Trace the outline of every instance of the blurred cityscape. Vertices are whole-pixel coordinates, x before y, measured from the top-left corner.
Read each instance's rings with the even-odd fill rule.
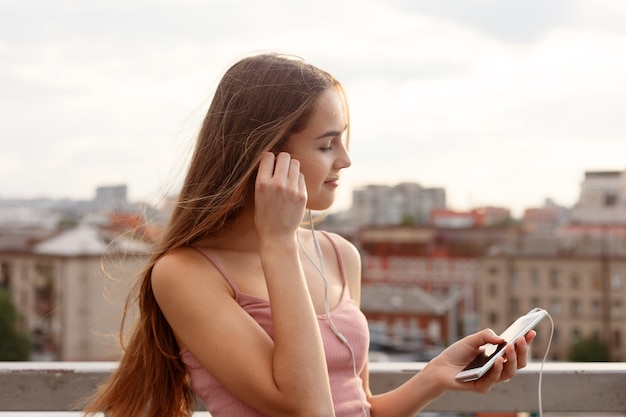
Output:
[[[602,355],[588,360],[626,361],[626,170],[622,171],[590,171],[583,173],[578,202],[572,207],[562,207],[549,200],[541,207],[528,207],[520,218],[513,218],[507,207],[477,207],[469,211],[455,211],[446,205],[446,189],[424,187],[417,183],[404,183],[393,186],[373,184],[354,190],[351,209],[328,215],[317,228],[334,231],[351,240],[362,253],[362,309],[371,325],[371,361],[427,360],[464,335],[488,326],[499,333],[518,316],[537,306],[548,310],[556,325],[548,359],[555,361],[576,360],[576,348],[588,343],[601,347]],[[118,341],[119,327],[126,297],[169,216],[174,200],[167,199],[158,206],[128,202],[126,185],[99,186],[92,201],[39,199],[33,200],[0,200],[0,290],[7,292],[19,315],[18,328],[29,336],[32,346],[30,360],[83,361],[117,360],[121,352]],[[542,321],[532,353],[533,358],[543,358],[550,335],[550,322]]]

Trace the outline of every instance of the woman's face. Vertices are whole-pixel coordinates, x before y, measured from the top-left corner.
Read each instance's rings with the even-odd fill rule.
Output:
[[[335,198],[335,191],[339,185],[340,171],[350,166],[351,161],[346,148],[345,139],[348,121],[344,99],[340,93],[334,88],[328,88],[319,98],[316,106],[307,124],[303,130],[290,136],[287,142],[286,151],[290,153],[294,159],[300,160],[301,172],[304,176],[308,195],[307,208],[313,210],[325,210],[331,206]]]

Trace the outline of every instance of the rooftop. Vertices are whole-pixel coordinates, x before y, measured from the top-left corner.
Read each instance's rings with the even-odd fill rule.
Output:
[[[126,253],[144,253],[149,251],[149,245],[122,235],[112,238],[95,226],[87,225],[80,225],[77,227],[66,231],[43,241],[33,247],[33,252],[39,254],[62,256],[93,255],[101,255],[112,252],[123,251]]]

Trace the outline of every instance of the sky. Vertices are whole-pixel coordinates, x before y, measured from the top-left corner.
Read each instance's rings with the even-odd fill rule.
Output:
[[[626,169],[626,1],[620,0],[324,0],[314,1],[278,0],[179,0],[175,1],[137,0],[0,0],[0,198],[94,198],[96,186],[127,184],[131,201],[155,201],[177,190],[184,174],[197,131],[218,81],[228,67],[245,56],[270,51],[297,55],[337,76],[346,89],[350,103],[352,128],[351,147],[352,166],[343,173],[335,210],[350,207],[352,190],[366,185],[416,182],[425,187],[445,187],[449,207],[459,211],[481,206],[508,207],[517,216],[526,208],[542,206],[547,197],[568,208],[576,203],[585,171]]]

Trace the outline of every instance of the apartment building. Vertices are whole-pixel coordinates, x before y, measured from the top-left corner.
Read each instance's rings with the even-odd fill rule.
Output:
[[[610,230],[599,231],[593,226],[564,228],[559,236],[527,236],[512,245],[500,245],[494,248],[483,258],[480,269],[479,299],[481,314],[480,323],[482,327],[490,327],[497,331],[502,331],[518,316],[535,307],[547,309],[554,321],[554,332],[549,358],[553,360],[567,360],[570,347],[582,338],[596,337],[607,345],[611,360],[626,361],[626,248],[626,228],[613,226]],[[549,320],[545,320],[540,324],[532,355],[536,358],[542,357],[547,346],[551,329]]]
[[[416,183],[402,183],[394,186],[382,185],[368,185],[353,191],[353,200],[350,212],[351,223],[356,226],[386,226],[404,223],[419,224],[427,224],[430,218],[430,214],[433,209],[446,207],[446,194],[444,188],[426,188]]]
[[[99,210],[108,211],[123,211],[127,210],[129,205],[127,199],[127,184],[118,184],[120,185],[101,186],[97,187],[95,197],[93,201],[93,206]]]
[[[407,226],[361,228],[358,243],[363,259],[362,284],[362,308],[370,323],[373,341],[386,337],[393,346],[403,346],[407,349],[420,350],[429,346],[450,344],[460,337],[478,330],[479,306],[477,302],[481,258],[485,246],[494,240],[498,241],[511,234],[494,229],[440,230],[429,227]]]
[[[579,199],[571,213],[571,219],[573,223],[590,224],[617,224],[626,225],[626,170],[622,171],[587,171],[581,184],[581,189]]]
[[[120,236],[113,236],[92,226],[84,225],[36,242],[21,241],[19,245],[13,246],[5,244],[0,250],[0,287],[8,290],[15,305],[24,322],[22,327],[29,330],[33,344],[32,359],[71,361],[115,360],[120,357],[119,328],[126,297],[138,273],[147,261],[149,250],[148,245]]]

